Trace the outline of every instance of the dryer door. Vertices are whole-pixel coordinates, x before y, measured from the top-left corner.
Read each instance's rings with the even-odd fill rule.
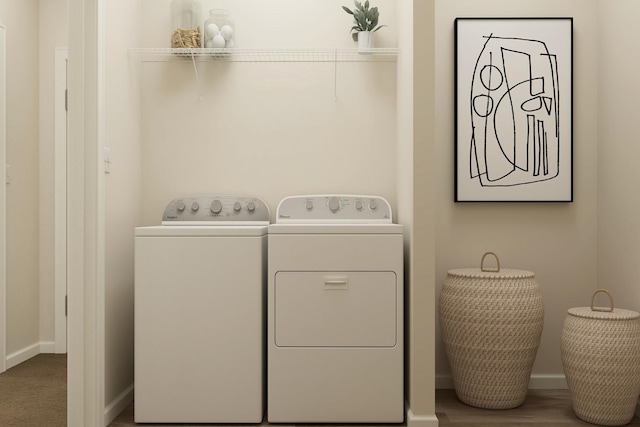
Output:
[[[275,344],[279,347],[394,347],[397,342],[397,285],[397,275],[393,272],[280,272],[275,274]]]

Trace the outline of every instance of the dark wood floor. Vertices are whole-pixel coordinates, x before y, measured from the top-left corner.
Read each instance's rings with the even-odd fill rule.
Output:
[[[470,407],[457,399],[454,390],[436,390],[436,412],[439,422],[439,427],[463,427],[492,427],[507,426],[511,427],[532,426],[558,427],[573,426],[593,426],[593,425],[578,419],[573,411],[568,390],[530,390],[524,404],[518,408],[506,410],[489,410]],[[637,416],[628,425],[640,425],[640,420]]]
[[[582,421],[576,417],[572,409],[570,397],[567,390],[530,390],[524,404],[518,408],[507,410],[489,410],[474,408],[460,402],[455,395],[454,390],[436,390],[436,414],[438,418],[440,427],[530,427],[535,426],[554,427],[577,426],[594,426]],[[118,427],[135,426],[133,419],[133,404],[111,423],[110,427]],[[640,419],[636,416],[629,425],[640,425]],[[385,427],[385,425],[375,425],[379,427]],[[268,425],[265,421],[262,425]],[[337,427],[335,424],[330,427]],[[398,424],[392,425],[398,427]]]

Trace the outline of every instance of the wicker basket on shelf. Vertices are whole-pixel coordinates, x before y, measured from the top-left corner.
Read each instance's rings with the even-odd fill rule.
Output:
[[[450,269],[442,289],[439,304],[440,323],[446,352],[451,368],[456,394],[461,401],[472,406],[488,409],[505,409],[517,407],[525,401],[532,368],[540,341],[543,325],[544,312],[541,294],[533,272],[510,269],[500,269],[499,259],[494,253],[488,252],[482,257],[481,268]],[[497,268],[484,268],[486,255],[496,256]]]
[[[640,314],[634,311],[615,308],[611,294],[603,289],[597,289],[592,296],[591,307],[579,307],[569,309],[563,328],[561,340],[561,356],[564,370],[571,396],[574,411],[580,419],[597,425],[616,426],[628,424],[633,417],[640,389]],[[604,293],[609,297],[610,307],[594,307],[595,298],[598,293]]]

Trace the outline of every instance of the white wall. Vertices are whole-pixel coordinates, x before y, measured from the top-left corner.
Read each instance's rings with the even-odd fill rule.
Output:
[[[54,317],[55,312],[54,287],[55,283],[54,254],[55,248],[54,243],[54,174],[55,170],[54,153],[55,134],[54,119],[55,48],[67,46],[67,0],[48,0],[39,2],[39,75],[39,183],[39,282],[40,290],[39,301],[40,305],[39,318],[40,341],[44,343],[50,343],[55,340]]]
[[[506,266],[535,270],[545,299],[545,330],[534,373],[549,378],[561,374],[558,340],[567,307],[586,304],[592,290],[607,283],[631,306],[638,301],[635,288],[623,284],[633,279],[633,257],[639,253],[632,213],[639,205],[631,186],[637,181],[631,167],[619,168],[633,137],[632,119],[621,122],[624,112],[634,112],[632,103],[619,102],[633,76],[620,79],[621,67],[604,67],[599,63],[628,63],[636,35],[632,22],[619,26],[620,20],[631,20],[634,1],[601,2],[580,0],[477,1],[473,0],[435,0],[435,97],[437,101],[435,151],[431,158],[427,130],[418,130],[414,147],[414,90],[403,78],[415,78],[413,58],[401,57],[396,64],[338,64],[338,100],[333,102],[333,64],[198,64],[200,82],[196,81],[191,63],[135,64],[143,83],[139,118],[135,84],[123,74],[122,50],[132,46],[166,47],[169,2],[142,0],[142,18],[136,18],[136,5],[114,4],[107,11],[111,21],[128,15],[122,36],[109,33],[107,136],[114,163],[112,173],[107,179],[108,197],[107,231],[121,231],[107,240],[107,403],[125,389],[131,378],[130,337],[131,243],[127,234],[135,223],[135,209],[141,208],[141,224],[157,224],[166,201],[180,194],[248,192],[264,196],[273,208],[283,195],[305,192],[369,192],[382,194],[397,204],[399,222],[407,224],[408,246],[416,244],[428,255],[431,237],[417,206],[435,205],[437,295],[448,268],[477,265],[484,250],[497,250]],[[453,19],[457,16],[573,16],[575,25],[574,100],[575,202],[571,204],[453,204]],[[258,1],[226,4],[237,26],[239,47],[351,47],[349,37],[334,38],[350,20],[338,18],[340,2],[323,2],[316,11],[325,28],[301,37],[303,24],[286,13],[295,6],[297,14],[306,3],[282,0],[268,5]],[[390,28],[380,31],[379,46],[399,46],[406,52],[415,44],[414,54],[428,69],[428,28],[414,39],[410,31]],[[416,408],[428,414],[433,400],[423,386],[430,383],[429,355],[412,375],[420,396]],[[413,12],[413,7],[380,1],[384,24],[405,22]],[[417,267],[408,284],[429,295],[429,267]],[[440,337],[436,333],[437,373],[449,374]],[[138,153],[136,119],[142,123],[142,149]],[[425,343],[430,343],[428,319],[418,316],[417,321],[427,328]],[[142,42],[137,44],[136,19],[142,19]],[[419,13],[429,13],[429,6],[415,4]],[[142,206],[132,209],[141,188]],[[138,160],[143,168],[141,178],[135,172]],[[413,232],[419,216],[422,231]],[[118,306],[127,314],[119,320]],[[362,92],[372,99],[361,103]],[[375,133],[362,124],[375,124]],[[435,181],[435,196],[428,196]]]
[[[533,373],[544,378],[534,384],[540,387],[561,386],[563,382],[554,380],[562,371],[559,346],[559,339],[567,308],[588,305],[591,292],[598,286],[598,112],[598,13],[595,0],[530,0],[517,2],[506,0],[438,0],[436,8],[436,98],[438,105],[436,116],[436,180],[438,184],[436,199],[437,212],[436,227],[436,266],[437,296],[449,269],[461,267],[478,267],[483,252],[494,251],[500,255],[503,266],[534,271],[540,284],[545,306],[544,330]],[[555,204],[533,203],[495,203],[457,204],[453,202],[454,86],[454,18],[459,17],[478,17],[483,16],[566,16],[574,19],[574,202]],[[437,376],[448,376],[449,369],[438,327],[436,345],[437,357],[436,370]]]
[[[123,232],[107,240],[107,372],[107,402],[127,386],[131,373],[129,312],[131,269],[126,231],[132,226],[128,210],[142,188],[142,224],[158,224],[164,203],[178,194],[221,192],[249,192],[264,196],[273,207],[283,195],[301,192],[330,191],[377,192],[397,201],[399,222],[405,222],[411,236],[419,214],[414,206],[429,202],[436,206],[436,294],[449,268],[476,265],[485,249],[500,252],[504,265],[536,271],[545,300],[545,332],[534,372],[545,377],[561,374],[558,339],[567,307],[585,305],[592,289],[610,283],[628,305],[638,304],[635,287],[622,285],[633,277],[633,257],[638,253],[636,229],[629,214],[639,206],[631,186],[635,181],[632,168],[619,168],[619,153],[629,153],[626,141],[633,140],[631,120],[619,122],[624,113],[634,111],[632,104],[618,102],[633,76],[617,81],[621,67],[598,67],[600,59],[626,64],[636,36],[631,22],[621,27],[618,22],[635,16],[626,9],[636,7],[634,0],[607,2],[607,10],[597,10],[596,0],[543,0],[515,2],[491,0],[435,1],[436,64],[435,97],[437,101],[435,151],[431,159],[435,178],[430,175],[428,139],[416,139],[416,143],[425,145],[415,166],[407,166],[416,157],[411,135],[413,92],[403,78],[413,75],[413,62],[404,56],[397,66],[338,64],[338,102],[333,101],[332,66],[321,64],[199,64],[200,83],[195,81],[191,64],[136,64],[142,80],[142,154],[137,153],[135,85],[122,74],[121,49],[131,46],[165,47],[168,4],[143,0],[143,42],[138,45],[135,33],[136,17],[126,23],[122,38],[110,33],[108,91],[122,88],[107,101],[107,146],[111,146],[114,168],[108,179],[108,230]],[[571,204],[453,204],[453,19],[457,16],[575,16],[574,119],[575,202]],[[240,47],[304,47],[349,46],[349,39],[325,39],[339,23],[332,15],[339,2],[323,2],[319,14],[329,16],[327,31],[301,37],[297,21],[286,18],[292,2],[264,3],[255,1],[242,3],[258,12],[252,13],[228,2],[238,29]],[[418,56],[430,45],[426,39],[412,40],[410,32],[398,30],[398,45],[406,52],[414,42]],[[379,137],[366,142],[353,129],[368,113]],[[380,2],[383,17],[397,9],[398,17],[385,23],[409,20],[411,6]],[[374,101],[355,112],[357,93],[368,90],[375,85]],[[438,374],[449,374],[438,332],[436,342]],[[414,374],[419,388],[429,383],[429,359]],[[418,268],[419,288],[429,293],[429,268]],[[381,31],[383,45],[395,46],[393,27]],[[121,18],[125,4],[109,6],[109,19]],[[429,245],[429,231],[413,235],[417,245]],[[427,414],[432,401],[428,396],[419,400],[418,407]],[[137,157],[142,156],[142,178],[135,175]],[[117,306],[123,302],[126,314],[121,322],[117,317]],[[434,197],[422,195],[437,183]],[[379,177],[364,169],[375,164]],[[397,146],[380,140],[394,140],[397,126]],[[418,321],[429,328],[429,320],[418,316]],[[327,153],[344,155],[348,162]],[[613,77],[609,83],[597,74]],[[294,2],[298,13],[303,2]],[[266,31],[262,22],[273,24]],[[426,343],[432,342],[427,329]],[[417,7],[424,14],[426,5]]]
[[[7,186],[8,237],[7,242],[8,279],[7,290],[7,354],[14,356],[10,364],[16,363],[41,351],[53,351],[54,332],[53,233],[53,144],[54,48],[66,45],[66,0],[12,2],[2,0],[0,4],[0,20],[7,26],[7,67],[7,162],[11,167],[11,184]],[[24,28],[33,28],[26,33]]]
[[[140,98],[137,75],[132,71],[131,62],[127,54],[127,48],[139,46],[140,42],[141,6],[140,1],[124,0],[111,0],[106,2],[105,19],[106,26],[105,111],[105,146],[111,150],[111,172],[105,176],[106,193],[105,312],[105,404],[107,408],[107,422],[121,410],[118,406],[130,402],[133,379],[133,349],[134,257],[134,227],[140,223],[141,194],[140,123],[141,119]]]
[[[0,176],[4,176],[6,172],[5,168],[6,126],[6,92],[5,29],[4,24],[0,22]],[[5,371],[5,347],[6,341],[5,337],[6,331],[5,327],[6,291],[6,260],[4,256],[0,256],[0,373]],[[2,253],[6,253],[6,202],[5,191],[6,184],[0,187],[0,249]],[[4,10],[0,10],[0,16],[4,16]]]
[[[618,307],[640,311],[640,289],[638,285],[637,265],[640,258],[640,226],[638,222],[638,212],[640,208],[640,193],[637,188],[640,176],[635,160],[640,158],[640,145],[638,141],[638,108],[637,101],[640,96],[640,85],[637,71],[640,64],[640,52],[637,47],[637,42],[640,38],[640,30],[635,19],[640,13],[640,3],[632,0],[617,0],[599,3],[598,11],[600,20],[599,35],[599,60],[598,67],[600,80],[599,93],[599,185],[598,189],[599,197],[599,250],[598,254],[599,286],[610,290]]]
[[[199,83],[195,77],[192,63],[186,61],[175,63],[140,63],[142,87],[142,182],[143,194],[142,217],[144,225],[159,224],[164,207],[173,198],[181,195],[227,193],[253,194],[263,197],[269,204],[274,218],[277,204],[285,195],[307,193],[346,193],[381,194],[395,206],[396,74],[396,63],[337,63],[337,100],[334,100],[334,63],[198,63]],[[218,2],[216,6],[226,4],[237,27],[237,47],[354,47],[349,32],[351,18],[341,9],[342,1],[281,0],[269,2],[252,0],[240,2]],[[144,42],[145,46],[166,47],[169,33],[169,1],[163,9],[159,1],[143,0]],[[376,33],[378,46],[396,46],[396,6],[393,0],[377,1],[381,14],[381,23],[389,25]],[[310,31],[302,31],[309,26],[303,15],[317,23]],[[208,9],[215,3],[204,1],[203,9]]]
[[[434,285],[435,241],[434,225],[435,215],[434,198],[435,194],[434,175],[434,115],[433,102],[434,80],[434,1],[415,0],[411,2],[398,2],[398,42],[401,52],[398,62],[397,134],[396,161],[398,220],[405,228],[405,301],[407,349],[406,358],[406,396],[410,410],[408,414],[407,425],[436,425],[434,385],[434,353],[433,344],[435,337],[433,311],[435,299]]]
[[[7,162],[11,167],[11,184],[7,186],[7,290],[7,314],[6,353],[12,354],[39,343],[39,297],[38,240],[39,236],[38,175],[38,100],[38,74],[39,70],[38,55],[38,0],[14,1],[0,0],[0,22],[6,26],[7,64]]]

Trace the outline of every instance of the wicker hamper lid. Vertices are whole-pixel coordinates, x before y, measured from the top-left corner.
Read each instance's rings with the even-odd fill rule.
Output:
[[[456,277],[489,279],[516,279],[531,278],[536,277],[534,273],[530,271],[514,269],[501,269],[499,259],[495,253],[491,252],[486,252],[481,259],[481,268],[461,268],[450,270],[448,271],[448,275]],[[488,255],[492,255],[495,257],[497,264],[497,268],[488,268],[484,266],[485,259]]]
[[[599,320],[632,320],[640,318],[640,313],[631,310],[616,308],[614,308],[613,298],[609,292],[603,289],[598,289],[593,293],[590,307],[577,307],[568,309],[568,314],[575,317]],[[610,302],[610,307],[595,307],[594,304],[596,295],[601,292],[606,294],[609,298]]]
[[[513,269],[502,269],[498,272],[487,272],[477,268],[460,268],[447,271],[449,276],[472,278],[493,279],[512,279],[531,278],[536,277],[534,273],[530,271]]]

